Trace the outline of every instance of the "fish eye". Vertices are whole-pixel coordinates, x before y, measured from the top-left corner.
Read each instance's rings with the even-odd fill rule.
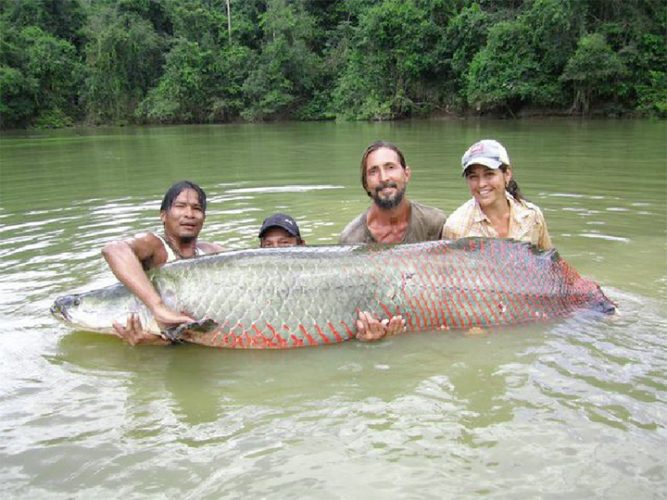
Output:
[[[79,306],[81,303],[81,299],[78,297],[76,297],[73,302],[75,306]]]

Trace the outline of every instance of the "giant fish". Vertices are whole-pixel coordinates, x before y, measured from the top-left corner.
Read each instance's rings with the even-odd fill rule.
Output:
[[[354,338],[358,311],[367,311],[378,317],[404,316],[407,332],[500,326],[562,318],[582,309],[611,314],[616,308],[596,283],[581,276],[553,250],[541,251],[526,243],[503,239],[466,238],[455,241],[439,241],[389,246],[324,246],[239,250],[170,263],[149,272],[149,277],[167,305],[196,319],[194,323],[163,331],[171,339],[217,347],[254,349],[299,347],[335,343]],[[52,313],[71,327],[81,330],[111,333],[113,320],[124,324],[129,313],[137,313],[147,330],[160,334],[160,329],[146,307],[120,283],[103,289],[58,298],[51,309]]]

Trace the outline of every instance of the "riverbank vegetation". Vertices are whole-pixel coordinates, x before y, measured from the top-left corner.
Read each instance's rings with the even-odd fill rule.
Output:
[[[351,119],[356,120],[384,120],[445,114],[483,114],[514,117],[529,114],[667,115],[667,4],[662,0],[63,0],[0,0],[0,115],[2,128],[67,126],[75,123],[100,124],[156,123],[215,123],[235,121]]]

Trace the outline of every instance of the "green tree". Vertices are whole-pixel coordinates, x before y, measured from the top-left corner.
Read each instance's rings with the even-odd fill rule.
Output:
[[[163,61],[164,40],[155,32],[151,23],[132,13],[119,13],[112,7],[96,15],[91,21],[88,34],[90,41],[86,48],[88,75],[86,80],[84,96],[89,119],[95,123],[122,122],[131,119],[136,107],[159,77]]]
[[[74,46],[69,42],[55,37],[36,26],[29,26],[20,30],[8,29],[3,31],[0,55],[0,92],[2,103],[1,108],[3,127],[33,125],[45,127],[70,125],[77,116],[77,91],[82,72]]]
[[[447,81],[449,94],[453,96],[459,95],[465,100],[466,81],[471,62],[476,54],[486,45],[489,26],[492,22],[492,17],[480,8],[479,4],[475,3],[462,9],[447,24],[446,31],[441,44],[442,58],[447,67],[448,76]]]
[[[359,119],[387,119],[408,116],[428,110],[427,87],[428,77],[436,73],[438,48],[442,32],[433,17],[430,2],[419,2],[415,0],[385,0],[360,11],[358,26],[353,28],[352,44],[347,51],[346,57],[347,65],[337,82],[334,97],[338,114],[343,117]]]
[[[0,12],[9,25],[18,29],[30,26],[35,26],[57,38],[70,42],[78,49],[84,42],[83,32],[86,20],[86,12],[80,0],[0,0]]]
[[[202,48],[195,42],[179,39],[167,56],[165,71],[156,87],[152,89],[137,111],[137,116],[145,121],[161,123],[194,123],[227,121],[238,116],[242,108],[242,84],[248,73],[252,58],[248,50],[237,45],[229,46],[217,51]]]
[[[473,58],[466,77],[466,94],[468,103],[478,111],[506,109],[511,115],[526,105],[532,105],[552,107],[561,106],[566,99],[558,79],[567,60],[567,55],[575,45],[580,16],[577,3],[565,2],[558,0],[532,0],[527,2],[526,9],[513,21],[501,21],[490,27],[486,44]]]
[[[320,56],[311,50],[311,44],[315,35],[315,21],[305,10],[300,2],[291,3],[286,0],[268,0],[266,12],[261,16],[260,25],[264,34],[264,41],[256,66],[250,73],[243,86],[243,90],[247,106],[242,115],[247,120],[261,120],[290,117],[298,113],[313,97],[322,75],[322,62]]]
[[[619,57],[611,48],[601,34],[594,33],[581,37],[576,50],[569,60],[560,78],[565,82],[571,83],[574,94],[572,111],[580,111],[588,115],[592,102],[597,98],[613,97],[617,79],[624,73],[625,69]]]

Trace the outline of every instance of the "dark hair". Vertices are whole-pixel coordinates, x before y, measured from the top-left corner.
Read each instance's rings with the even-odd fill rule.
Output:
[[[525,198],[521,192],[519,187],[512,175],[512,179],[507,183],[505,190],[511,195],[518,201],[525,200]],[[508,166],[503,164],[499,168],[503,173],[507,172]]]
[[[199,202],[201,205],[203,213],[206,211],[206,195],[202,188],[196,184],[187,180],[183,180],[174,184],[169,188],[164,196],[160,209],[160,211],[168,211],[172,206],[177,197],[186,189],[192,189],[198,194]]]
[[[363,187],[369,196],[372,194],[368,191],[366,177],[366,162],[369,155],[381,148],[386,148],[395,152],[399,158],[400,163],[403,169],[407,168],[404,156],[400,149],[394,144],[390,142],[380,140],[373,143],[367,147],[362,156],[360,165],[361,181]]]

